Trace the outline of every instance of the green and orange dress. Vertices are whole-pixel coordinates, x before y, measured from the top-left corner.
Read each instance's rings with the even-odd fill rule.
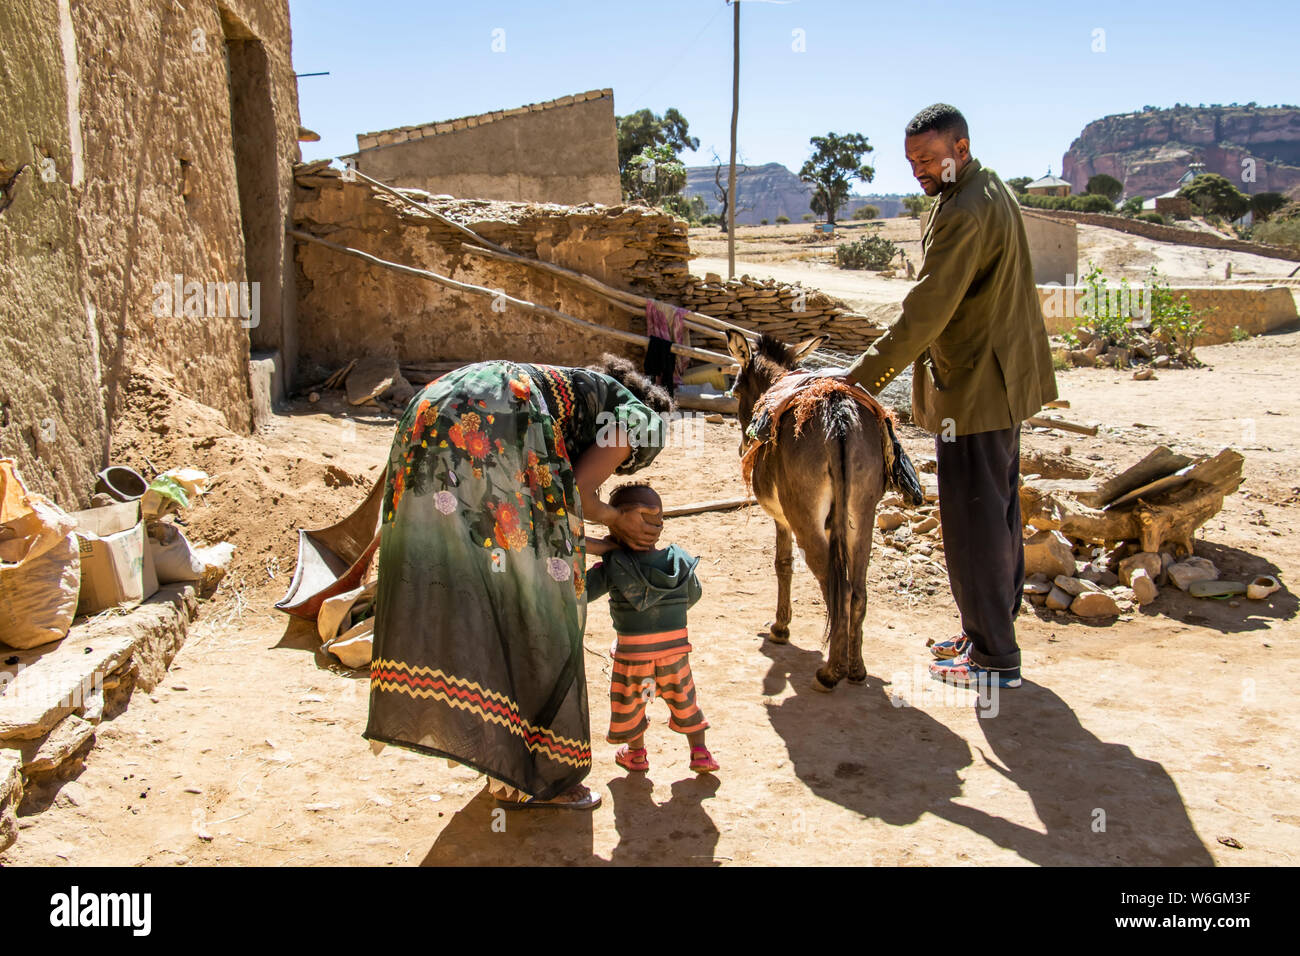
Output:
[[[664,425],[658,415],[612,378],[590,370],[495,361],[466,366],[431,383],[413,398],[399,423],[389,459],[382,519],[367,738],[441,756],[475,768],[539,801],[553,798],[584,779],[592,763],[582,640],[586,611],[582,507],[572,464],[584,451],[625,427],[633,451],[618,471],[629,474],[647,465],[663,447]]]

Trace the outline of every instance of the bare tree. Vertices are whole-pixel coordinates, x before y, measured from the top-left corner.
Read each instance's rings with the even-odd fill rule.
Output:
[[[715,148],[712,153],[715,164],[715,193],[720,204],[720,229],[723,234],[727,234],[728,226],[729,189],[728,184],[724,179],[724,174],[729,168],[728,164],[722,162],[718,156]],[[738,163],[736,167],[737,177],[749,171],[747,165]],[[737,214],[750,210],[752,206],[741,206],[738,201],[735,210]]]

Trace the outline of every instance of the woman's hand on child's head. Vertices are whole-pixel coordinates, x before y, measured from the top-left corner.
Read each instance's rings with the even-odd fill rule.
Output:
[[[650,550],[657,542],[662,531],[662,514],[660,509],[643,505],[634,505],[619,509],[618,515],[611,520],[609,527],[613,536],[626,546],[635,550]]]

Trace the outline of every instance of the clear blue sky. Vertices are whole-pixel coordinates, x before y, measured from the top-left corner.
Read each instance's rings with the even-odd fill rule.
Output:
[[[936,100],[956,104],[970,120],[973,153],[1005,177],[1060,172],[1061,156],[1089,120],[1150,105],[1300,102],[1295,38],[1300,35],[1300,2],[1127,0],[944,3],[744,0],[741,13],[741,102],[738,140],[741,157],[751,163],[779,162],[796,171],[809,154],[808,137],[830,131],[865,133],[874,147],[875,181],[857,192],[916,192],[902,153],[902,127],[918,109]],[[330,71],[330,76],[299,79],[302,123],[322,134],[322,142],[302,145],[306,160],[352,152],[356,133],[458,117],[599,88],[613,87],[616,113],[676,107],[686,116],[701,149],[682,158],[690,165],[709,163],[714,149],[725,160],[728,149],[731,76],[731,9],[721,0],[585,0],[526,2],[482,0],[290,0],[296,72]],[[504,30],[505,52],[493,52],[493,30]],[[1104,52],[1093,52],[1095,29],[1104,30]],[[802,31],[805,52],[795,52],[796,29]]]

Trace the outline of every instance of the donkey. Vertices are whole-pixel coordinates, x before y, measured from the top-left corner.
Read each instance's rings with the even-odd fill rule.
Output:
[[[775,439],[756,450],[751,483],[757,499],[776,524],[775,566],[778,588],[776,617],[767,635],[773,643],[788,643],[791,615],[792,546],[795,539],[820,585],[826,605],[829,646],[826,663],[816,672],[813,688],[829,693],[846,675],[851,684],[864,683],[867,674],[862,655],[862,631],[867,602],[866,579],[872,544],[875,510],[885,490],[886,476],[880,423],[850,397],[834,394],[821,400],[796,437],[795,414],[784,414],[775,431]],[[774,382],[827,339],[824,334],[792,347],[764,333],[753,348],[744,334],[728,332],[728,348],[740,366],[734,387],[742,429],[749,429],[758,399]]]

